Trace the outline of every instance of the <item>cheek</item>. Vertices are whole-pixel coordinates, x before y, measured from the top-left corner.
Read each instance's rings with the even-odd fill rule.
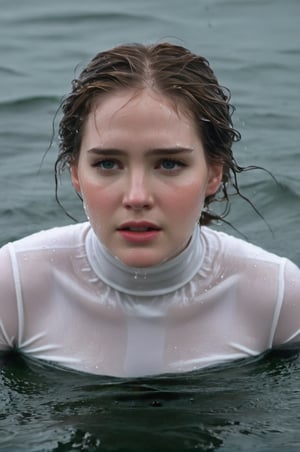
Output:
[[[91,214],[93,213],[101,216],[101,213],[111,210],[115,207],[116,197],[116,191],[105,187],[103,188],[99,188],[99,185],[94,184],[82,185],[82,195],[85,202]]]
[[[170,209],[174,208],[176,209],[176,213],[180,212],[183,219],[189,217],[199,216],[204,202],[205,194],[205,189],[197,180],[196,182],[184,185],[186,186],[175,187],[170,191],[169,202],[168,204]]]

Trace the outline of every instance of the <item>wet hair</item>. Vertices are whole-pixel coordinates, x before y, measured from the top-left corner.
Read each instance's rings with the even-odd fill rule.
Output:
[[[155,45],[132,44],[119,46],[97,54],[77,78],[72,81],[72,89],[62,102],[62,111],[63,115],[59,125],[59,154],[55,164],[56,195],[57,199],[57,183],[60,172],[78,157],[87,116],[93,108],[95,101],[99,102],[102,95],[116,93],[122,89],[142,89],[148,87],[167,97],[191,116],[195,124],[203,144],[207,163],[221,163],[223,167],[223,173],[221,185],[215,194],[206,197],[199,223],[207,225],[214,220],[221,220],[227,222],[223,219],[229,212],[231,194],[237,194],[249,201],[240,191],[237,179],[237,174],[253,168],[239,166],[233,156],[232,149],[233,142],[240,141],[240,132],[233,128],[232,115],[234,108],[230,103],[230,91],[220,85],[207,60],[203,57],[193,53],[184,47],[167,43],[160,43]],[[219,214],[211,210],[211,203],[216,202],[225,202],[223,212]]]

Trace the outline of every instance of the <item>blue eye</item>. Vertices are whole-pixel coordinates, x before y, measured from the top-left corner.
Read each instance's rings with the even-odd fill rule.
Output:
[[[184,165],[180,162],[176,160],[168,159],[163,159],[160,164],[161,168],[165,170],[169,170],[169,171],[178,169]]]
[[[104,170],[111,170],[115,169],[116,163],[115,161],[107,159],[108,160],[103,160],[100,162],[98,164],[99,167]]]

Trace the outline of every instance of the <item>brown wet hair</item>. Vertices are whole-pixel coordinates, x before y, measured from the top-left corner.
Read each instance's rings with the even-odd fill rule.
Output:
[[[223,176],[219,190],[213,195],[206,197],[203,211],[199,220],[200,224],[209,224],[214,220],[223,220],[228,213],[230,205],[228,187],[233,187],[233,194],[238,194],[248,201],[240,192],[237,179],[237,174],[255,167],[240,167],[233,157],[232,144],[240,140],[240,133],[233,128],[232,115],[234,108],[230,103],[230,91],[220,85],[207,60],[203,57],[195,54],[183,47],[167,43],[151,45],[133,44],[119,46],[107,51],[98,53],[76,79],[72,80],[72,90],[64,99],[61,106],[63,115],[59,125],[59,154],[55,164],[56,192],[57,199],[57,183],[60,172],[78,158],[86,119],[93,107],[96,100],[101,102],[101,95],[117,93],[120,89],[142,89],[146,87],[150,87],[172,100],[174,104],[184,108],[194,121],[203,144],[206,157],[208,163],[221,163],[223,167]],[[214,213],[210,205],[216,201],[226,202],[222,214]]]

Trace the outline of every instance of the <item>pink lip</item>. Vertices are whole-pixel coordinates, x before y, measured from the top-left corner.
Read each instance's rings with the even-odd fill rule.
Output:
[[[130,221],[122,224],[117,230],[126,241],[132,243],[143,243],[151,241],[159,235],[161,229],[155,224],[147,221]],[[145,231],[133,231],[129,228],[149,228]]]
[[[121,224],[118,230],[121,230],[131,228],[147,228],[151,229],[160,230],[160,228],[155,224],[151,222],[147,221],[129,221]]]

